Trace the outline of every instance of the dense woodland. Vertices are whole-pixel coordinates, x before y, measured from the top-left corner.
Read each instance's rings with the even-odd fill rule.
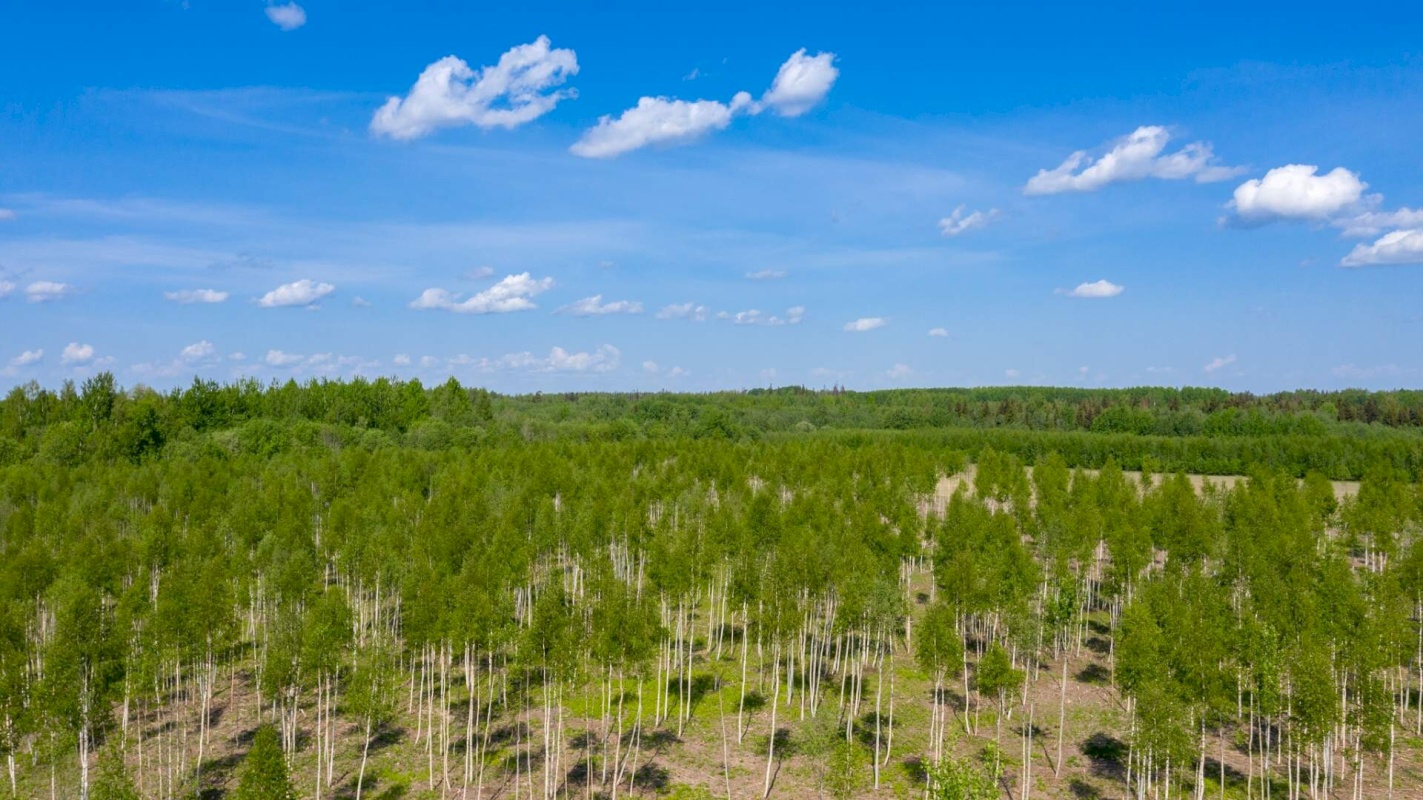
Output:
[[[172,393],[118,389],[108,375],[54,392],[21,386],[0,403],[0,746],[7,768],[0,790],[19,797],[144,798],[927,797],[943,800],[1050,797],[1215,798],[1423,797],[1423,393],[1306,393],[1253,397],[1208,390],[931,390],[862,394],[791,389],[736,394],[499,396],[452,382],[429,388],[414,382],[194,385]],[[1184,472],[1241,473],[1245,481],[1201,485]]]

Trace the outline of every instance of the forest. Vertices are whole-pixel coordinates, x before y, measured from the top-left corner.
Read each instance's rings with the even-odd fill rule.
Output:
[[[18,386],[0,404],[0,795],[27,798],[375,798],[927,798],[933,800],[1065,798],[1423,798],[1423,392],[1302,392],[1257,396],[1206,389],[952,389],[862,393],[794,387],[732,393],[501,395],[452,381],[428,387],[416,381],[202,382],[169,392],[120,387],[107,373],[56,390]]]

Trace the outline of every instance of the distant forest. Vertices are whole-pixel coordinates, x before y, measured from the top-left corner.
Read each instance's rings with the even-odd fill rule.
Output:
[[[32,383],[12,389],[0,404],[0,465],[37,459],[71,466],[91,459],[140,461],[167,447],[191,452],[271,454],[305,446],[409,446],[432,449],[567,439],[586,441],[697,439],[747,440],[792,435],[857,436],[879,431],[973,455],[985,448],[1011,453],[1031,463],[1050,451],[1060,453],[1071,466],[1100,467],[1110,458],[1124,468],[1242,475],[1261,466],[1302,476],[1315,471],[1334,479],[1358,479],[1371,469],[1391,470],[1415,478],[1423,474],[1423,391],[1299,391],[1260,395],[1207,388],[1080,389],[1043,387],[1007,387],[859,392],[791,387],[715,393],[580,393],[503,395],[449,381],[433,386],[391,379],[263,383],[250,379],[224,384],[196,379],[188,388],[161,392],[143,387],[123,390],[108,372],[53,391]]]

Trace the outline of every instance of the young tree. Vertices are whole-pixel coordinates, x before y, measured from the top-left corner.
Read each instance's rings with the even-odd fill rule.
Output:
[[[251,748],[243,762],[237,787],[232,796],[232,800],[296,800],[297,796],[291,783],[277,732],[270,726],[264,726],[257,731]]]

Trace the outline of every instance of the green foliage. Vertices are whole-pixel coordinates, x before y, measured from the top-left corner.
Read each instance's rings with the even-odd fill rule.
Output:
[[[297,794],[292,786],[276,730],[269,726],[264,726],[257,731],[251,748],[242,763],[236,787],[232,795],[232,800],[296,800]]]
[[[90,800],[141,800],[141,797],[126,767],[124,753],[117,740],[112,740],[101,749],[97,760],[96,771],[89,795]]]
[[[861,746],[854,742],[848,742],[837,736],[836,742],[829,752],[825,777],[825,787],[828,794],[836,800],[847,800],[859,796],[866,782],[866,778],[870,767],[869,759]]]
[[[947,756],[936,766],[931,766],[927,769],[929,784],[929,797],[933,800],[996,800],[1000,795],[995,775],[970,761]]]
[[[990,646],[978,663],[974,679],[977,691],[986,696],[994,697],[1001,705],[1005,697],[1019,690],[1022,686],[1025,676],[1024,671],[1013,667],[1009,652],[1001,645],[996,643]]]

